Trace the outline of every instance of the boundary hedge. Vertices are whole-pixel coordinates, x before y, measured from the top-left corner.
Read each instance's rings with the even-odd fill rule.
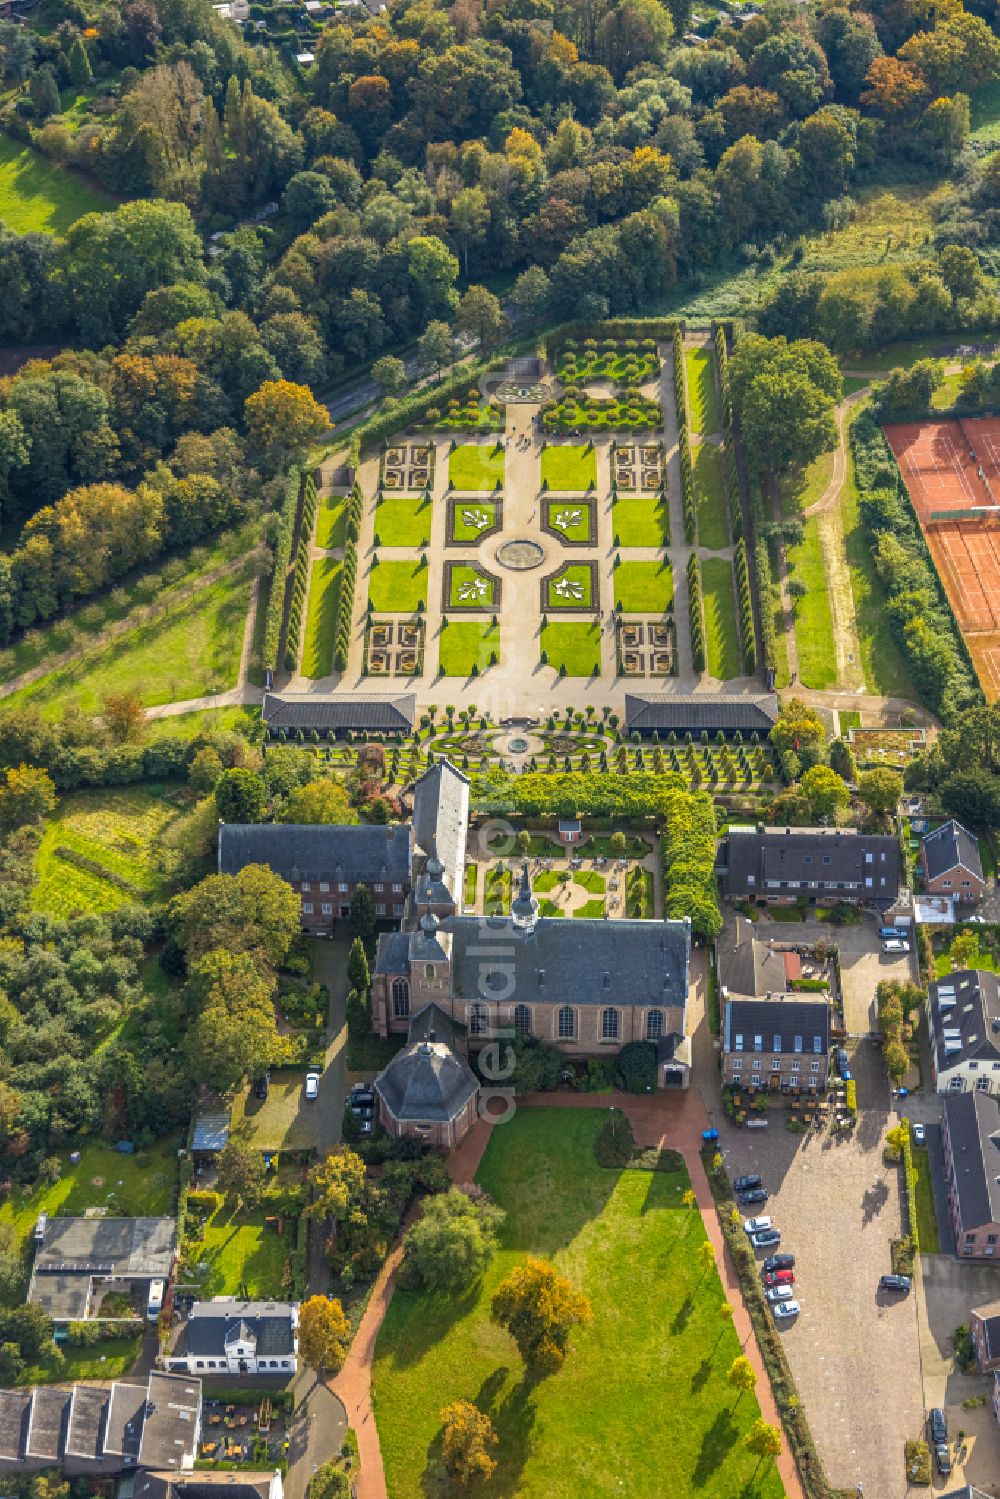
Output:
[[[346,669],[350,645],[350,635],[354,609],[357,569],[357,547],[363,503],[363,498],[359,483],[355,481],[348,500],[345,522],[345,541],[343,565],[338,596],[333,663],[334,669],[341,672]]]
[[[757,656],[752,597],[746,543],[742,535],[736,543],[734,551],[734,564],[739,612],[739,622],[745,667],[747,673],[753,673],[756,669]]]
[[[316,512],[317,494],[315,482],[311,474],[303,482],[299,530],[292,577],[292,587],[285,643],[285,668],[294,673],[297,669],[301,637],[302,621],[305,610],[309,581],[309,552]]]
[[[761,532],[765,519],[763,500],[759,480],[752,475],[749,482],[749,505],[752,531],[753,571],[757,589],[759,610],[761,639],[761,662],[767,672],[774,673],[777,669],[776,633],[774,623],[774,581],[768,544]]]
[[[691,553],[687,566],[687,575],[689,594],[688,598],[693,667],[697,672],[704,672],[706,668],[706,653],[701,565],[696,553]]]
[[[287,576],[291,553],[301,480],[301,472],[296,466],[289,471],[284,495],[279,512],[280,522],[273,553],[270,592],[266,617],[262,652],[264,668],[276,669],[284,612]]]

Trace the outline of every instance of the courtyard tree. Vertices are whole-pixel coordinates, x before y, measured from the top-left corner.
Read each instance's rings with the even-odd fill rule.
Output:
[[[491,1319],[511,1334],[527,1367],[539,1376],[556,1372],[564,1363],[573,1327],[590,1321],[591,1313],[588,1299],[546,1261],[529,1256],[523,1265],[518,1266],[500,1285],[491,1300]]]
[[[735,1358],[727,1373],[727,1381],[732,1388],[737,1391],[737,1405],[742,1395],[753,1392],[757,1382],[757,1376],[749,1359],[742,1355]]]
[[[902,777],[890,768],[882,766],[861,773],[857,780],[859,798],[874,816],[885,817],[894,812],[902,795],[903,789]]]
[[[366,993],[370,986],[370,970],[363,942],[360,937],[355,937],[349,951],[347,963],[347,974],[352,987],[358,993]]]
[[[339,1300],[318,1295],[307,1299],[300,1307],[298,1331],[299,1353],[304,1362],[318,1374],[338,1374],[346,1358],[350,1342],[350,1325]]]
[[[260,1150],[251,1148],[246,1142],[231,1135],[217,1159],[217,1189],[224,1195],[227,1205],[238,1211],[242,1208],[254,1209],[259,1203],[265,1187],[266,1177],[263,1154]]]
[[[886,1043],[883,1050],[883,1057],[886,1070],[889,1076],[897,1086],[905,1075],[909,1065],[909,1058],[905,1047],[900,1040],[893,1040]]]
[[[612,834],[610,841],[611,851],[619,858],[624,855],[626,847],[626,841],[625,834],[619,830]]]
[[[777,1458],[781,1451],[781,1434],[779,1428],[766,1422],[762,1418],[758,1418],[744,1437],[743,1442],[746,1449],[758,1458],[757,1472],[765,1460]]]
[[[309,1216],[321,1221],[330,1219],[336,1231],[340,1222],[362,1202],[365,1184],[365,1164],[357,1153],[345,1146],[340,1146],[329,1152],[309,1173],[309,1180],[313,1190],[313,1200],[306,1210]]]
[[[484,1482],[490,1479],[497,1467],[496,1461],[490,1454],[490,1449],[496,1447],[499,1440],[491,1419],[468,1400],[457,1400],[440,1411],[442,1426],[442,1455],[446,1471],[457,1482],[463,1485],[476,1481]]]
[[[267,802],[266,786],[260,776],[245,768],[235,767],[224,771],[215,784],[214,793],[219,817],[224,823],[259,823],[264,818]]]
[[[174,899],[168,910],[168,924],[190,966],[211,950],[223,947],[232,953],[249,951],[262,956],[274,968],[282,962],[301,926],[301,899],[288,883],[263,866],[249,865],[234,875],[214,873]]]
[[[342,1468],[332,1462],[320,1465],[312,1475],[309,1484],[308,1499],[351,1499],[352,1487],[350,1475]]]
[[[375,929],[376,920],[375,903],[371,892],[367,885],[361,884],[356,889],[351,898],[349,913],[349,928],[353,936],[365,939],[371,937]]]
[[[356,824],[359,820],[357,813],[351,804],[349,794],[341,782],[331,777],[323,777],[292,788],[289,792],[280,821],[295,824]]]
[[[974,930],[963,930],[956,934],[952,940],[949,950],[949,955],[953,970],[972,969],[980,967],[981,957],[979,936]]]
[[[475,1188],[470,1192],[453,1186],[449,1191],[425,1199],[420,1219],[403,1235],[405,1280],[435,1290],[465,1291],[483,1275],[497,1247],[499,1231],[506,1215],[486,1194]]]
[[[813,818],[835,820],[838,812],[850,804],[850,794],[843,780],[831,767],[821,764],[810,767],[803,775],[800,783],[802,791],[808,799]]]

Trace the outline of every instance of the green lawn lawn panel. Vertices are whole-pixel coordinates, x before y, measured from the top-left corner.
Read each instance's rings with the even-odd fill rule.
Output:
[[[622,498],[620,494],[612,509],[612,529],[618,545],[625,547],[660,547],[669,544],[669,511],[666,499]]]
[[[702,576],[706,631],[707,670],[714,676],[725,679],[740,675],[742,670],[733,592],[732,565],[724,559],[712,558],[702,562]]]
[[[592,445],[550,444],[541,453],[541,478],[553,491],[584,492],[597,485],[596,453]]]
[[[640,613],[663,614],[673,605],[673,586],[672,571],[668,561],[629,561],[625,560],[614,570],[613,581],[615,599],[625,613]]]
[[[346,537],[346,516],[347,502],[345,497],[328,495],[321,499],[316,528],[316,546],[325,549],[334,549],[344,546]]]
[[[472,564],[456,564],[451,568],[450,579],[449,606],[453,608],[479,608],[491,611],[494,607],[493,600],[495,592],[495,585],[492,579]]]
[[[474,664],[481,673],[491,664],[491,657],[494,652],[499,660],[499,629],[488,622],[463,620],[451,620],[441,633],[439,651],[440,669],[442,674],[449,677],[469,677]]]
[[[511,1499],[649,1499],[669,1492],[671,1499],[780,1499],[784,1491],[773,1462],[759,1465],[741,1441],[761,1412],[753,1393],[737,1399],[725,1376],[741,1347],[736,1332],[718,1316],[724,1293],[714,1266],[705,1271],[698,1250],[707,1239],[700,1214],[682,1205],[690,1181],[686,1171],[654,1173],[600,1168],[594,1156],[594,1139],[607,1117],[606,1110],[519,1108],[507,1125],[493,1131],[476,1179],[507,1213],[500,1250],[480,1283],[464,1294],[432,1294],[396,1288],[377,1342],[373,1372],[374,1406],[390,1499],[447,1491],[437,1480],[442,1408],[457,1399],[468,1399],[490,1414],[498,1431],[497,1471],[485,1492]],[[593,1319],[573,1332],[565,1364],[549,1378],[529,1380],[512,1338],[489,1320],[490,1300],[500,1282],[531,1253],[548,1260],[589,1298]]]
[[[567,676],[589,677],[600,670],[601,654],[601,635],[599,625],[595,622],[550,621],[541,631],[541,647],[547,654],[548,664],[557,670],[564,665]]]
[[[711,444],[703,443],[692,450],[699,545],[710,550],[719,550],[730,545],[721,449]]]
[[[417,560],[408,561],[382,561],[369,572],[369,596],[375,612],[414,613],[422,603],[426,608],[428,569]]]
[[[375,531],[382,546],[414,549],[429,545],[432,515],[432,503],[422,498],[407,498],[387,497],[376,507],[374,522]]]
[[[460,444],[449,454],[449,479],[454,489],[460,492],[473,491],[493,491],[498,485],[502,486],[504,477],[504,447],[489,442],[482,444]]]
[[[342,563],[330,557],[321,557],[314,561],[311,568],[303,650],[301,664],[302,674],[313,679],[323,677],[332,672]]]
[[[718,432],[721,424],[718,398],[715,389],[713,355],[710,346],[686,349],[685,356],[691,427],[693,432],[699,434],[712,434]]]
[[[567,541],[581,544],[592,542],[590,519],[592,509],[586,505],[574,505],[572,501],[566,502],[553,502],[549,509],[548,520],[549,526],[560,537]]]
[[[547,609],[586,609],[592,607],[592,576],[590,566],[582,564],[569,564],[560,570],[547,584]]]

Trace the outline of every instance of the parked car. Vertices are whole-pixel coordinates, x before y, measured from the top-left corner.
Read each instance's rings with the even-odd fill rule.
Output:
[[[750,1235],[750,1243],[754,1249],[771,1248],[781,1244],[781,1234],[779,1230],[773,1228]]]
[[[896,938],[885,940],[883,947],[884,952],[888,954],[907,954],[911,951],[909,942]]]
[[[911,1278],[904,1275],[891,1273],[881,1275],[879,1284],[880,1289],[908,1293],[911,1288]]]
[[[756,1174],[747,1174],[736,1178],[733,1182],[733,1189],[736,1193],[760,1187],[763,1185],[761,1176]]]
[[[320,1074],[314,1070],[307,1073],[305,1080],[305,1098],[308,1100],[315,1100],[318,1096]]]
[[[929,1413],[928,1423],[933,1445],[946,1443],[948,1438],[947,1421],[944,1411],[940,1408],[932,1408]]]
[[[926,1137],[924,1124],[918,1123],[913,1125],[912,1130],[913,1143],[924,1146]]]
[[[769,1287],[766,1292],[766,1296],[768,1301],[773,1304],[785,1300],[792,1299],[795,1293],[790,1285],[784,1284]]]
[[[762,1272],[773,1272],[778,1270],[794,1268],[795,1256],[789,1252],[781,1252],[768,1257],[763,1263]]]
[[[269,1073],[265,1072],[262,1076],[255,1081],[253,1085],[253,1092],[255,1097],[259,1100],[266,1100],[269,1090]]]
[[[761,1204],[767,1201],[769,1194],[765,1189],[757,1187],[737,1194],[737,1202],[742,1206]]]
[[[952,1470],[952,1464],[948,1447],[945,1443],[935,1444],[934,1451],[935,1464],[939,1475],[945,1475],[950,1474]]]
[[[353,1113],[360,1116],[373,1112],[375,1100],[374,1090],[363,1084],[355,1084],[352,1088],[350,1095],[350,1106]]]
[[[849,1060],[847,1051],[842,1047],[838,1047],[836,1051],[836,1067],[841,1078],[848,1074]]]
[[[789,1319],[797,1316],[800,1311],[800,1304],[795,1300],[784,1300],[773,1305],[772,1310],[773,1314],[776,1319]]]
[[[772,1229],[773,1225],[771,1217],[766,1216],[755,1217],[744,1220],[743,1226],[745,1232],[749,1235]]]
[[[795,1280],[794,1270],[788,1269],[783,1269],[776,1271],[766,1273],[763,1278],[765,1287],[771,1287],[779,1285],[789,1285],[794,1284]]]

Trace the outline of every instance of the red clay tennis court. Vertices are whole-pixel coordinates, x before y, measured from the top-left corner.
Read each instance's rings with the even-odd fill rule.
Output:
[[[984,689],[991,698],[1000,697],[1000,418],[977,418],[888,425],[884,430],[905,481],[929,549],[968,644]]]

